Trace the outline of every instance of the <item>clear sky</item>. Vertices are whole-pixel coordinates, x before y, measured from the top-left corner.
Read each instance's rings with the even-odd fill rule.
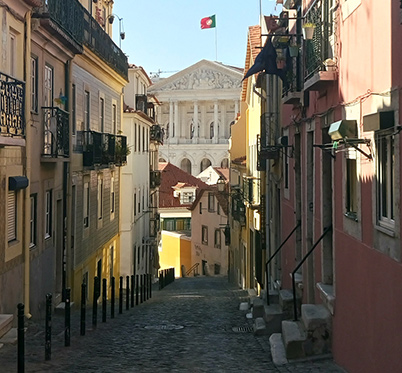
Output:
[[[122,19],[121,27],[125,32],[125,39],[121,41],[121,48],[128,56],[129,62],[138,66],[142,66],[149,75],[160,70],[167,73],[162,73],[160,77],[167,77],[174,72],[179,71],[192,65],[203,59],[218,61],[228,65],[243,68],[245,63],[246,46],[248,27],[259,24],[260,0],[114,0],[113,12]],[[261,0],[262,11],[263,15],[278,14],[282,7],[276,4],[276,0]],[[216,29],[201,29],[200,24],[201,19],[216,14]],[[113,25],[113,39],[119,46],[119,23],[117,18]]]

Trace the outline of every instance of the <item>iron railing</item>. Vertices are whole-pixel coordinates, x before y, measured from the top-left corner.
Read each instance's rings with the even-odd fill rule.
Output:
[[[245,208],[242,197],[242,193],[240,190],[236,190],[231,193],[231,204],[232,206],[231,210],[232,218],[237,221],[242,225],[246,224],[245,223]]]
[[[92,167],[96,165],[104,166],[108,167],[111,164],[115,164],[121,166],[127,162],[127,156],[129,153],[127,145],[127,140],[125,136],[102,133],[91,131],[82,131],[83,157],[83,165],[87,167]]]
[[[150,188],[153,189],[161,185],[161,171],[157,170],[151,170],[150,173]]]
[[[57,107],[42,107],[44,132],[43,137],[43,156],[54,158],[62,157],[69,158],[69,113]]]
[[[266,271],[267,291],[267,305],[271,304],[270,303],[269,298],[269,265],[271,262],[275,257],[281,250],[282,248],[290,238],[297,229],[297,228],[301,226],[301,221],[298,221],[297,225],[296,225],[286,238],[275,251],[270,257],[266,263]]]
[[[245,201],[254,206],[260,204],[260,179],[258,178],[247,176],[243,176],[243,196]]]
[[[123,52],[113,41],[100,25],[84,7],[80,4],[78,0],[63,1],[55,0],[47,0],[47,6],[49,14],[53,21],[59,25],[74,39],[79,43],[85,45],[101,58],[105,62],[123,77],[127,79],[128,75],[128,63],[126,55]]]
[[[311,78],[316,73],[325,69],[323,62],[328,58],[333,57],[330,53],[331,50],[329,41],[329,37],[332,33],[332,12],[329,7],[328,1],[316,1],[313,6],[306,15],[305,22],[315,24],[315,29],[313,39],[306,41],[305,56],[305,81]]]
[[[325,228],[323,233],[320,237],[314,244],[307,254],[304,256],[300,262],[292,272],[291,276],[292,278],[293,301],[294,315],[294,321],[298,320],[297,304],[296,293],[296,289],[295,274],[312,253],[314,250],[325,236],[328,232],[332,230],[332,225],[329,225],[331,226]]]
[[[4,73],[0,73],[0,134],[10,136],[25,136],[25,117],[24,113],[25,97],[25,83],[14,78]]]
[[[150,139],[151,141],[155,141],[161,143],[163,143],[163,131],[159,124],[155,124],[151,126],[150,133]]]

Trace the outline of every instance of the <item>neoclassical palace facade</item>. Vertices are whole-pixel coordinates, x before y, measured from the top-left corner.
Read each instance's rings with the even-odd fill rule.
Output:
[[[229,167],[228,151],[230,132],[230,127],[239,111],[239,104],[241,88],[241,80],[243,76],[243,70],[212,61],[202,60],[197,63],[165,79],[161,79],[149,88],[148,92],[154,95],[160,104],[158,108],[158,120],[164,131],[164,144],[159,149],[159,155],[160,161],[168,162],[195,176],[211,165],[215,167]]]

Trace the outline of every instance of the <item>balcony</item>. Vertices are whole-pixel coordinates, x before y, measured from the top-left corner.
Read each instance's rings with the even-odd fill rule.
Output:
[[[163,144],[163,131],[160,125],[156,124],[154,125],[152,125],[150,131],[150,140],[153,141]]]
[[[127,161],[127,155],[129,154],[129,150],[127,146],[127,140],[125,136],[120,136],[92,131],[82,131],[83,157],[83,167],[95,167],[106,168],[112,165],[123,166]]]
[[[42,107],[43,119],[43,126],[44,130],[43,137],[43,141],[42,160],[45,161],[54,160],[58,158],[69,158],[69,113],[57,107]]]
[[[150,172],[150,188],[153,189],[154,189],[160,186],[161,184],[161,171],[157,170],[153,170],[151,171]]]
[[[148,109],[147,100],[147,96],[142,94],[136,94],[136,110],[139,111],[143,112],[144,114],[148,115]]]
[[[243,176],[243,198],[251,207],[255,207],[259,206],[260,202],[260,179],[258,178],[247,176]]]
[[[24,146],[26,141],[22,138],[25,136],[25,120],[24,111],[25,99],[24,101],[25,93],[25,83],[5,74],[0,73],[0,145],[11,145]]]
[[[302,94],[302,88],[303,84],[300,72],[300,56],[295,57],[291,57],[290,62],[289,60],[290,66],[288,67],[287,78],[286,83],[284,84],[282,92],[282,104],[298,105],[301,100]]]
[[[127,58],[121,50],[112,40],[99,24],[84,7],[80,4],[78,0],[65,1],[53,0],[47,0],[47,8],[42,9],[42,13],[35,14],[34,17],[41,19],[41,24],[49,30],[54,36],[70,46],[75,53],[83,53],[82,45],[86,46],[114,70],[124,78],[127,79],[128,75],[128,63]]]
[[[334,65],[332,44],[330,39],[333,38],[333,11],[329,7],[328,2],[317,1],[306,15],[306,22],[315,24],[316,25],[312,41],[307,39],[305,46],[305,69],[304,90],[309,91],[319,91],[324,89],[338,79],[338,74]]]
[[[245,223],[245,207],[242,199],[242,195],[240,190],[236,190],[230,195],[232,196],[231,200],[231,204],[232,208],[231,210],[232,218],[237,221],[242,225],[246,224]]]

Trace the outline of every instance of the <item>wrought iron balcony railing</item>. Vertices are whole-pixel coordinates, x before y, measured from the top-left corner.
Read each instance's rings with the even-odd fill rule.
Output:
[[[160,125],[156,124],[154,125],[152,125],[150,131],[150,140],[153,141],[161,143],[163,143],[163,131]]]
[[[233,219],[237,221],[244,226],[245,222],[245,206],[242,198],[242,194],[240,190],[235,190],[237,191],[232,192],[231,197],[232,195],[231,202],[231,212]]]
[[[69,157],[69,113],[57,107],[42,107],[43,119],[43,126],[44,130],[43,137],[43,156],[53,158],[65,157],[64,158]]]
[[[127,145],[127,140],[125,136],[102,133],[91,131],[82,131],[83,157],[83,165],[86,167],[92,167],[96,165],[103,167],[109,167],[110,164],[114,164],[120,166],[126,163],[129,152]]]
[[[112,68],[123,77],[127,79],[128,73],[128,63],[126,55],[123,52],[113,41],[100,25],[80,3],[78,0],[63,1],[57,0],[46,0],[49,17],[62,28],[66,34],[79,43],[88,47]],[[43,18],[44,14],[39,17]]]
[[[325,70],[324,61],[329,58],[333,58],[329,38],[332,33],[333,17],[332,11],[329,6],[329,1],[323,0],[325,1],[316,1],[313,6],[306,15],[305,21],[308,23],[313,23],[315,27],[313,38],[314,39],[306,41],[305,56],[305,81],[311,78],[316,72]]]
[[[147,96],[142,94],[136,94],[136,109],[137,111],[141,111],[147,115],[148,115],[147,98]]]
[[[14,78],[6,74],[0,73],[0,135],[5,136],[25,136],[25,120],[24,111],[25,99],[24,101],[25,93],[25,83]]]
[[[153,170],[151,171],[150,172],[150,188],[154,189],[159,186],[160,186],[161,182],[161,171],[157,170]]]

